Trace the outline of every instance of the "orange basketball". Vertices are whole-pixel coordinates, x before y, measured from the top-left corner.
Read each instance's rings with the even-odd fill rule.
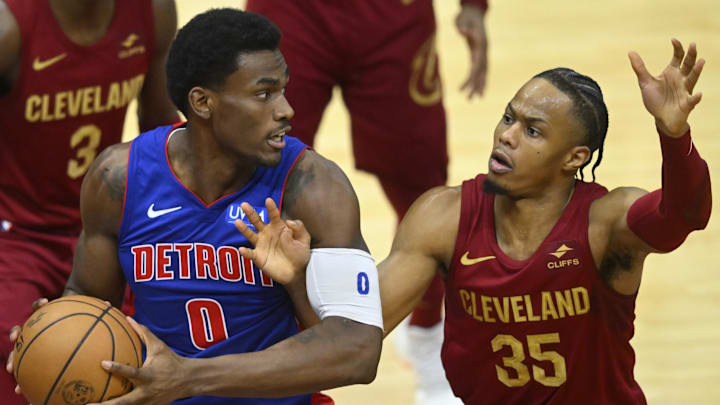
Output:
[[[77,405],[106,400],[124,394],[132,389],[132,384],[125,378],[108,373],[100,364],[102,360],[111,360],[139,368],[142,362],[141,341],[121,312],[99,299],[86,296],[68,296],[50,302],[33,313],[24,325],[15,345],[13,363],[15,377],[25,396],[32,404],[63,405]]]

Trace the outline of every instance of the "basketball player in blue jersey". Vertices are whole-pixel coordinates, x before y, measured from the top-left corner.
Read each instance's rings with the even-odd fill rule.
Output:
[[[121,304],[126,279],[135,294],[136,325],[148,348],[144,367],[136,369],[110,362],[102,365],[111,372],[128,376],[135,386],[131,392],[106,404],[166,404],[182,398],[181,404],[290,404],[333,403],[310,393],[342,385],[371,382],[375,377],[383,335],[377,272],[360,231],[358,203],[352,186],[339,167],[287,135],[293,111],[283,95],[289,72],[278,46],[281,34],[265,17],[233,9],[216,9],[197,16],[179,31],[168,56],[167,79],[170,97],[187,118],[188,123],[161,127],[143,134],[130,143],[114,145],[103,152],[88,172],[81,193],[83,226],[65,295],[86,294]],[[257,219],[269,221],[274,207],[264,208],[267,198],[277,201],[282,215],[302,220],[288,223],[292,229],[306,228],[312,236],[313,255],[308,275],[314,276],[306,285],[305,277],[284,277],[283,273],[268,274],[256,263],[241,257],[239,248],[252,245],[236,228],[235,220],[250,221],[240,207],[243,201],[259,213]],[[323,321],[299,333],[297,322],[314,315],[316,309]],[[307,293],[315,299],[315,309],[307,303]]]

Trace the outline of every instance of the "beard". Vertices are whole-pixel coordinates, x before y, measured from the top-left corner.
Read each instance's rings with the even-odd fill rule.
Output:
[[[483,183],[483,191],[490,194],[502,195],[506,195],[508,194],[508,190],[496,183],[486,178]]]

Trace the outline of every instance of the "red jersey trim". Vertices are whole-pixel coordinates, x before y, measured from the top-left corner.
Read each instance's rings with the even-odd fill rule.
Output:
[[[306,146],[306,147],[302,149],[293,162],[288,170],[283,183],[280,201],[278,205],[279,212],[282,214],[282,209],[284,198],[285,189],[289,176],[300,157],[306,150],[310,150],[311,148]]]

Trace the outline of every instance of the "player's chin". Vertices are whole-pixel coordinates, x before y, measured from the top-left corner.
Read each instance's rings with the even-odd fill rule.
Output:
[[[259,165],[267,167],[274,167],[281,163],[282,157],[282,151],[271,151],[260,156],[259,161]]]
[[[505,182],[499,179],[492,175],[491,171],[486,177],[483,183],[483,190],[487,193],[503,195],[508,195],[509,191]]]

